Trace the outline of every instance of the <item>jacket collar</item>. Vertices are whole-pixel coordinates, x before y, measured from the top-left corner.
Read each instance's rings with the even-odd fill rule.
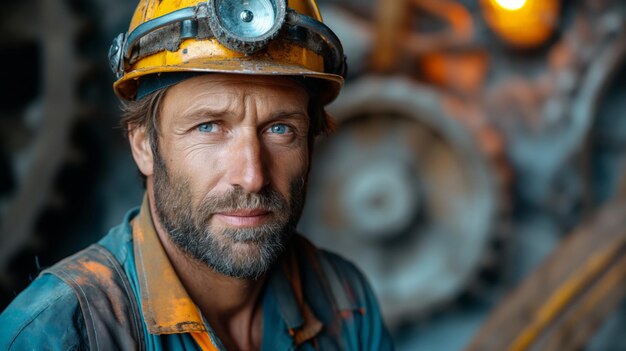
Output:
[[[135,257],[135,261],[141,294],[141,303],[144,320],[149,332],[153,334],[165,334],[206,331],[200,312],[189,296],[179,279],[157,235],[153,222],[147,196],[145,196],[138,217],[132,222],[133,232],[133,242]]]

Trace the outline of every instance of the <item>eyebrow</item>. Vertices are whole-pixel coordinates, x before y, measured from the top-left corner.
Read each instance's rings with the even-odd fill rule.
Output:
[[[180,119],[186,122],[191,122],[195,121],[202,120],[208,117],[217,118],[228,118],[234,114],[226,109],[211,109],[203,108],[192,111],[188,113],[183,113],[179,115]],[[268,121],[277,120],[277,119],[286,118],[302,119],[303,120],[308,119],[308,111],[304,110],[286,110],[282,111],[279,111],[272,114]]]
[[[270,120],[274,120],[282,118],[287,118],[287,117],[291,118],[302,119],[308,119],[308,112],[305,110],[292,110],[290,111],[279,111],[273,114],[272,115],[269,119]]]
[[[226,118],[233,114],[227,109],[220,109],[202,108],[199,109],[195,109],[191,111],[179,114],[179,118],[184,122],[193,122],[206,119],[207,117],[218,118]]]

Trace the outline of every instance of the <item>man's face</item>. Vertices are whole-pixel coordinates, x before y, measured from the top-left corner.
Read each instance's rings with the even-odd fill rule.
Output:
[[[308,95],[302,87],[289,79],[230,75],[204,75],[181,82],[169,89],[164,98],[160,118],[160,135],[154,157],[153,187],[156,211],[161,224],[172,240],[183,251],[222,274],[240,278],[256,278],[266,271],[282,251],[299,218],[303,204],[305,180],[309,165],[308,138],[309,119],[307,113]]]

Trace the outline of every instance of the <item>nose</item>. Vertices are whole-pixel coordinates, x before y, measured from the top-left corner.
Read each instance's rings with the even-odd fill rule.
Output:
[[[267,174],[267,170],[263,147],[258,135],[255,133],[251,132],[239,137],[237,141],[233,143],[232,147],[229,153],[229,157],[227,175],[231,186],[238,186],[249,193],[257,193],[270,182]]]

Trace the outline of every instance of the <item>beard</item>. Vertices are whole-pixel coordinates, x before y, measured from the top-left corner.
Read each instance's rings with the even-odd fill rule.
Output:
[[[208,196],[195,208],[190,183],[185,177],[172,175],[156,149],[155,155],[154,170],[154,186],[155,206],[160,222],[174,244],[187,255],[218,273],[231,277],[243,279],[257,279],[270,269],[284,251],[295,229],[303,208],[306,181],[304,177],[297,178],[290,183],[289,202],[277,191],[267,186],[257,193],[246,193],[241,187],[236,186],[226,193]],[[271,213],[271,218],[260,226],[246,228],[215,228],[210,224],[213,213],[255,208],[265,210]]]

